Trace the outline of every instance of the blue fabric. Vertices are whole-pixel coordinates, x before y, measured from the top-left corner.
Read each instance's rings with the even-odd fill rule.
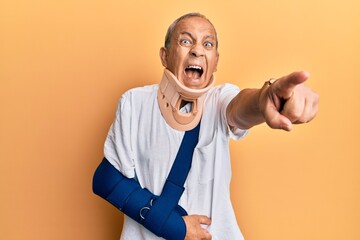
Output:
[[[145,227],[158,236],[166,239],[183,240],[186,234],[186,226],[182,217],[182,216],[187,215],[186,211],[179,205],[172,206],[172,210],[166,202],[166,198],[161,198],[158,196],[154,195],[146,189],[141,188],[140,184],[134,179],[130,179],[123,176],[105,157],[96,170],[93,179],[93,192],[108,201],[125,214],[144,226]],[[162,215],[157,215],[156,212],[161,213],[163,210],[162,205],[164,202],[171,215],[165,214],[166,218],[159,227],[159,224],[152,225],[152,223],[157,223],[159,219],[148,221],[147,217],[150,212],[157,217],[162,217]],[[140,216],[140,211],[146,218],[146,224]],[[145,206],[150,207],[147,212],[142,210]],[[149,205],[149,204],[153,198],[153,206]]]
[[[200,122],[196,128],[186,132],[183,138],[178,152],[174,162],[164,186],[161,194],[159,198],[152,207],[145,219],[144,224],[149,229],[156,234],[159,235],[166,234],[163,232],[167,232],[170,224],[166,224],[167,221],[176,221],[171,218],[173,209],[178,205],[178,202],[184,190],[183,186],[190,170],[191,166],[194,149],[198,142],[198,138],[200,127]]]
[[[178,203],[178,197],[176,202],[176,197],[181,194],[183,189],[176,188],[178,187],[167,190],[165,190],[169,193],[166,195],[160,195],[160,196],[154,203],[146,217],[144,221],[144,226],[146,227],[154,233],[159,236],[162,235],[163,230],[167,231],[168,230],[164,228],[164,225],[169,218],[170,214],[171,214]],[[174,193],[174,198],[169,194],[173,193]]]
[[[145,188],[142,188],[138,182],[134,178],[129,179],[124,176],[105,158],[98,167],[95,172],[93,179],[93,192],[108,201],[124,213],[139,223],[158,236],[166,239],[177,240],[184,240],[186,233],[186,226],[182,217],[188,214],[182,207],[177,204],[184,190],[183,186],[191,166],[194,149],[198,141],[200,122],[197,127],[185,133],[175,160],[164,186],[160,196],[155,195]]]
[[[182,187],[184,184],[191,166],[193,154],[195,148],[198,142],[198,137],[200,129],[200,122],[195,128],[189,131],[186,131],[174,162],[169,174],[167,180],[177,185]]]

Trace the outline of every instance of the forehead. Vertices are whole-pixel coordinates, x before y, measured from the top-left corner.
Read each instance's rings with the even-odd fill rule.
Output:
[[[199,34],[215,37],[216,34],[213,25],[206,19],[202,17],[198,17],[196,16],[194,17],[190,17],[183,19],[177,23],[174,32],[175,37],[180,35],[184,33]]]

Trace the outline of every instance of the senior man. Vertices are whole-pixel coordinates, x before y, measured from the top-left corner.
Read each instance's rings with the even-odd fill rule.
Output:
[[[119,102],[115,118],[107,137],[104,149],[105,157],[94,174],[93,186],[94,192],[104,198],[126,214],[121,239],[188,239],[208,239],[235,240],[244,239],[237,223],[230,199],[229,189],[231,172],[228,142],[230,138],[239,139],[244,136],[251,127],[266,122],[271,128],[291,131],[293,124],[306,123],[313,119],[317,113],[319,96],[303,83],[308,79],[308,72],[295,72],[281,78],[268,81],[259,89],[245,89],[241,91],[236,86],[229,84],[214,86],[214,75],[219,59],[217,33],[211,22],[203,15],[196,13],[189,13],[175,20],[168,30],[165,41],[165,46],[160,49],[161,64],[165,67],[163,76],[159,84],[132,89],[123,94]]]

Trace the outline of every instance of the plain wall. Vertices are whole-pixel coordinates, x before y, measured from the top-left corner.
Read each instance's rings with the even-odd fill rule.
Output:
[[[67,0],[63,1],[45,0],[1,0],[0,6],[0,239],[60,239],[119,239],[124,216],[109,204],[92,193],[91,185],[93,172],[103,157],[103,144],[114,115],[117,102],[122,93],[133,87],[156,83],[161,79],[162,69],[159,54],[168,25],[177,17],[187,12],[198,11],[209,17],[217,29],[220,43],[220,61],[217,74],[217,84],[230,82],[241,87],[261,87],[264,81],[298,70],[307,70],[312,75],[308,82],[321,96],[318,118],[308,124],[295,126],[291,133],[270,129],[264,124],[254,128],[244,140],[230,142],[233,171],[231,193],[238,222],[247,240],[317,240],[360,239],[360,43],[360,0],[328,1],[318,0],[228,1],[119,1]]]

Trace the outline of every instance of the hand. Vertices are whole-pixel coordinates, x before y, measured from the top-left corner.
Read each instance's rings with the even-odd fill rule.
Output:
[[[191,215],[187,216],[184,216],[183,218],[185,222],[186,226],[186,233],[185,240],[211,240],[212,236],[211,235],[206,229],[201,226],[201,224],[208,225],[212,224],[211,223],[211,219],[206,216],[202,215]]]
[[[318,110],[319,96],[307,86],[303,83],[309,78],[309,74],[303,71],[301,72],[295,72],[276,80],[272,84],[267,81],[261,90],[259,102],[260,110],[266,122],[271,128],[282,129],[288,131],[292,130],[292,124],[298,124],[310,122],[315,117]]]

